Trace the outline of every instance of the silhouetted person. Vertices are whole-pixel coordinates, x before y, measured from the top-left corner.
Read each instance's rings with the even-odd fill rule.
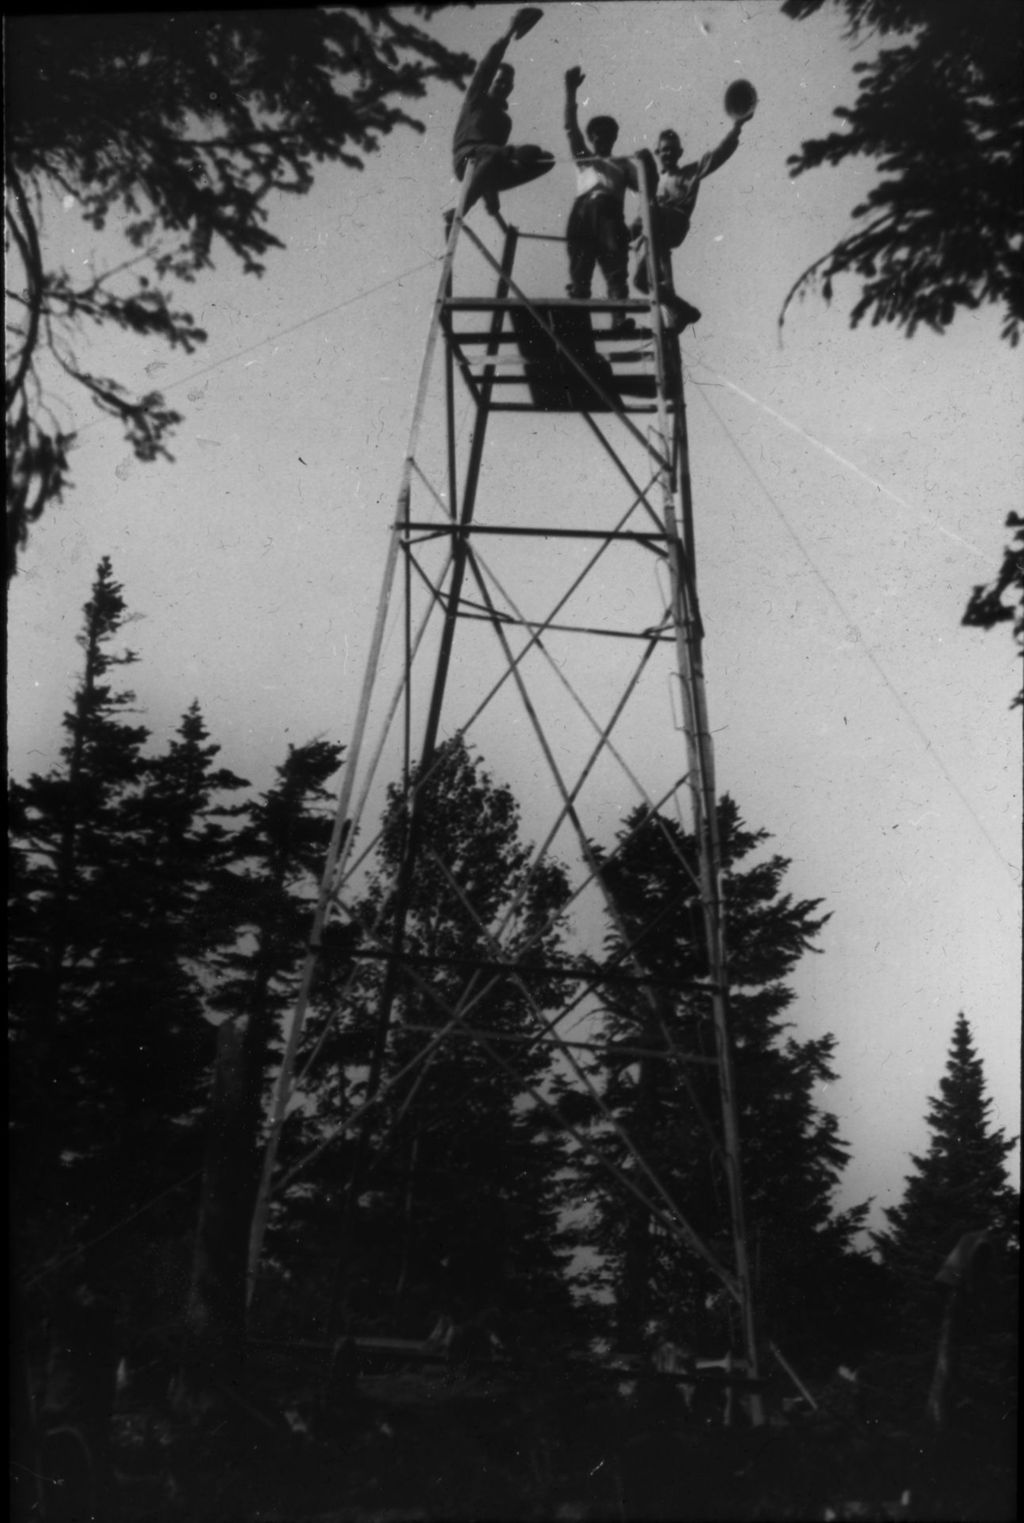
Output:
[[[681,246],[688,234],[702,181],[730,159],[738,147],[743,120],[736,120],[730,131],[720,143],[698,160],[682,163],[683,146],[675,129],[665,129],[658,138],[656,153],[659,173],[651,212],[659,298],[676,312],[675,327],[699,320],[700,312],[674,294],[670,251]],[[635,288],[646,295],[650,289],[646,253],[646,242],[641,221],[637,219],[630,229],[639,257],[634,279]]]
[[[585,75],[577,65],[565,72],[566,90],[564,124],[577,169],[577,195],[568,219],[567,238],[570,281],[567,292],[572,299],[589,299],[595,265],[601,269],[610,299],[627,299],[629,236],[624,215],[625,190],[639,190],[637,167],[630,159],[612,156],[619,125],[611,116],[594,116],[587,125],[585,138],[579,127],[576,96]],[[636,327],[631,318],[623,312],[614,316],[611,333],[629,333]]]
[[[503,58],[510,42],[525,35],[543,15],[539,9],[528,7],[516,12],[506,34],[487,50],[470,81],[454,133],[453,150],[455,176],[461,181],[470,167],[473,176],[463,210],[464,216],[479,198],[491,214],[497,216],[500,210],[499,192],[525,184],[549,171],[555,163],[553,155],[533,144],[509,145],[512,123],[507,107],[514,83],[515,71]]]

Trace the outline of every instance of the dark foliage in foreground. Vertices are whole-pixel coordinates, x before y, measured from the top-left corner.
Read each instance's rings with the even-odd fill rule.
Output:
[[[843,130],[805,143],[788,161],[792,175],[862,157],[876,161],[881,176],[862,203],[852,209],[853,229],[800,276],[784,300],[780,326],[794,297],[816,289],[830,302],[836,281],[852,275],[861,291],[851,310],[851,327],[869,316],[872,324],[891,323],[911,337],[922,326],[943,334],[961,311],[994,305],[1003,315],[1002,337],[1016,346],[1024,312],[1024,9],[1014,0],[990,0],[974,8],[958,0],[833,0],[847,13],[851,38],[886,42],[873,61],[855,64],[860,81],[856,105],[836,108]],[[992,581],[974,588],[961,622],[984,630],[1011,620],[1019,653],[1024,659],[1024,527],[1018,514],[1010,513],[1006,527],[1017,530]],[[783,13],[800,20],[822,10],[827,0],[783,0]],[[1012,706],[1024,701],[1023,688]]]
[[[733,800],[725,797],[718,808],[730,984],[729,1011],[743,1157],[743,1186],[765,1339],[778,1339],[797,1361],[836,1361],[852,1331],[850,1305],[867,1294],[872,1269],[852,1248],[867,1207],[837,1212],[832,1201],[848,1157],[835,1118],[816,1104],[822,1086],[833,1079],[834,1038],[795,1039],[784,1016],[794,996],[786,981],[827,920],[819,900],[797,901],[782,889],[789,861],[764,851],[768,833],[747,829]],[[591,1067],[600,1080],[604,1109],[593,1124],[603,1146],[631,1180],[650,1194],[649,1168],[718,1258],[731,1267],[715,1036],[700,913],[696,841],[673,820],[639,810],[624,822],[613,851],[598,853],[612,911],[604,961],[595,971],[603,1007],[602,1045]],[[582,1170],[583,1189],[595,1199],[594,1232],[603,1281],[612,1289],[619,1334],[629,1347],[650,1347],[667,1337],[710,1354],[728,1341],[729,1311],[720,1281],[639,1200],[599,1185],[599,1171]],[[631,971],[653,979],[647,986],[618,977]]]
[[[419,776],[419,815],[391,792],[372,873],[346,927],[333,922],[310,1011],[322,1082],[287,1131],[281,1159],[290,1171],[313,1144],[318,1158],[278,1191],[256,1317],[246,1317],[245,1255],[271,1075],[304,956],[310,901],[330,824],[327,785],[341,749],[321,740],[293,749],[262,796],[222,766],[194,704],[167,747],[155,750],[122,674],[137,661],[122,639],[131,617],[106,559],[83,612],[81,665],[56,766],[11,787],[9,908],[15,1289],[13,1354],[15,1516],[191,1523],[194,1519],[439,1517],[797,1518],[856,1503],[855,1516],[908,1516],[1010,1518],[1016,1405],[1016,1203],[1004,1169],[1013,1144],[989,1126],[982,1070],[962,1016],[928,1121],[933,1137],[883,1235],[881,1266],[849,1251],[858,1213],[835,1214],[830,1197],[847,1157],[833,1118],[815,1105],[815,1083],[831,1073],[832,1043],[785,1037],[786,976],[821,928],[820,905],[782,892],[787,864],[722,801],[737,1068],[765,1337],[782,1341],[811,1388],[810,1406],[775,1348],[766,1350],[768,1428],[725,1427],[721,1376],[658,1374],[645,1341],[706,1319],[718,1353],[729,1338],[709,1281],[587,1167],[587,1144],[621,1118],[704,1233],[714,1232],[716,1126],[706,1064],[689,1084],[663,1082],[685,1056],[707,1056],[707,1002],[690,837],[654,815],[628,821],[613,849],[596,853],[612,907],[604,958],[581,964],[562,946],[568,879],[557,864],[535,871],[513,796],[457,738]],[[553,1076],[544,1019],[586,977],[603,998],[589,1086]],[[583,1316],[565,1248],[589,1241],[596,1222],[614,1301]],[[423,869],[402,896],[392,879],[415,827]],[[401,921],[408,941],[403,975],[391,983],[380,956]],[[573,1237],[562,1212],[581,1183],[590,1190],[590,1218]],[[598,1360],[588,1336],[631,1334],[641,1347]],[[453,1324],[444,1341],[400,1346],[395,1333],[421,1340],[439,1311]],[[459,1039],[423,1049],[460,1012]],[[351,1125],[354,1105],[378,1097],[368,1126]],[[972,1252],[941,1263],[964,1230]],[[349,1339],[324,1336],[339,1310]],[[554,1119],[571,1122],[575,1156]]]
[[[1024,224],[1024,25],[1019,5],[996,0],[971,9],[958,0],[836,0],[849,18],[852,37],[877,36],[885,43],[874,58],[854,65],[861,79],[856,104],[835,109],[844,130],[806,142],[789,160],[791,175],[861,157],[876,161],[881,177],[853,212],[854,229],[801,276],[787,299],[816,283],[830,300],[835,279],[850,273],[862,283],[850,322],[893,323],[911,336],[920,325],[944,332],[958,311],[992,303],[1004,311],[1003,337],[1016,344],[1024,316],[1024,270],[1020,260]],[[784,0],[783,13],[800,20],[823,8],[827,0]]]
[[[267,254],[284,243],[273,225],[283,195],[307,193],[321,165],[340,164],[359,170],[395,127],[424,128],[410,109],[434,78],[461,84],[473,61],[442,46],[417,23],[437,7],[424,3],[399,10],[364,6],[64,15],[22,14],[5,25],[7,226],[10,277],[6,409],[8,465],[8,575],[13,574],[32,523],[68,489],[75,433],[58,423],[47,396],[53,377],[62,374],[83,388],[100,411],[117,420],[138,460],[169,457],[168,440],[180,417],[156,390],[140,394],[93,365],[88,347],[93,337],[118,330],[191,353],[206,337],[190,312],[178,305],[174,284],[192,282],[211,266],[219,245],[247,273],[261,275]],[[63,201],[97,232],[116,224],[124,237],[123,261],[82,281],[76,271],[48,263],[45,216]]]
[[[1002,563],[996,576],[990,583],[975,586],[962,620],[965,626],[988,630],[999,624],[1012,622],[1012,631],[1020,659],[1024,660],[1024,516],[1011,512],[1006,519],[1006,528],[1015,531],[1010,544],[1004,548]],[[1024,706],[1024,684],[1014,699],[1011,707]],[[1015,597],[1016,604],[1005,601],[1008,595]]]

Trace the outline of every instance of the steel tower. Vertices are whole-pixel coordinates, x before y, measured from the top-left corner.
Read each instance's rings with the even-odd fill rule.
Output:
[[[587,810],[610,774],[653,812],[684,794],[699,853],[699,893],[715,1039],[713,1063],[717,1068],[732,1264],[723,1263],[653,1176],[646,1196],[662,1224],[712,1268],[738,1309],[745,1378],[759,1381],[758,1344],[745,1223],[729,1014],[729,984],[713,749],[706,704],[682,365],[678,341],[658,300],[552,300],[527,290],[515,267],[530,235],[500,221],[503,244],[496,256],[463,217],[465,185],[453,217],[431,317],[369,652],[305,966],[280,1078],[253,1237],[251,1269],[258,1261],[282,1121],[295,1089],[295,1059],[325,924],[345,914],[346,888],[360,868],[355,837],[383,758],[406,779],[426,776],[447,734],[476,733],[498,712],[503,739],[526,737],[546,781],[531,790],[531,805],[548,807],[535,862],[574,843],[580,894],[603,894],[612,925],[622,921],[594,863]],[[683,740],[681,775],[657,798],[643,781],[644,737],[631,730],[637,693],[660,669],[673,690]],[[394,928],[376,954],[386,960],[379,1028],[386,1036],[399,983],[410,978],[430,996],[429,973],[406,955],[403,931],[419,846],[415,789],[410,790],[405,851],[393,890]],[[424,1058],[439,1040],[465,1036],[491,979],[514,977],[497,932],[492,958],[456,1005],[442,1007],[440,1035],[424,1036]],[[632,970],[656,1014],[659,996],[638,956]],[[647,195],[640,196],[655,292],[654,233]],[[462,282],[472,259],[491,288],[473,295]],[[636,331],[612,337],[605,314],[632,317]],[[544,1038],[565,1055],[570,1050],[556,1018]],[[763,1420],[757,1393],[750,1399],[753,1420]]]

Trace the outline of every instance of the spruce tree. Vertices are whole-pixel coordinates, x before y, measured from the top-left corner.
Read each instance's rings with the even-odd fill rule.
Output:
[[[923,1499],[930,1486],[941,1508],[927,1516],[1012,1516],[1017,1441],[1019,1276],[1019,1194],[1010,1185],[1006,1163],[1016,1144],[991,1123],[982,1062],[977,1055],[967,1019],[961,1012],[955,1022],[945,1073],[928,1105],[929,1149],[922,1155],[914,1155],[901,1202],[885,1211],[889,1229],[873,1236],[889,1286],[891,1320],[865,1369],[865,1386],[874,1393],[875,1415],[902,1424],[926,1425],[930,1438]]]
[[[402,926],[401,967],[390,1001],[384,997],[393,960],[400,873],[409,825],[405,791],[392,788],[382,824],[372,882],[356,909],[364,967],[323,1053],[335,1117],[375,1089],[380,1098],[355,1146],[332,1148],[324,1157],[325,1188],[342,1186],[340,1292],[345,1315],[423,1336],[442,1309],[459,1321],[495,1310],[512,1338],[527,1325],[565,1328],[572,1311],[559,1238],[561,1142],[533,1094],[548,1081],[549,1057],[540,1024],[560,995],[561,909],[569,895],[565,872],[555,864],[530,869],[531,850],[521,838],[519,808],[510,790],[493,779],[459,736],[439,750],[431,767],[414,770],[417,849]],[[458,1009],[468,1010],[464,1020],[424,1058],[425,1047]],[[523,976],[500,973],[503,961],[517,964]]]
[[[237,917],[232,890],[234,877],[229,875],[237,859],[236,821],[246,806],[232,800],[249,788],[248,782],[216,762],[222,748],[211,742],[198,702],[192,702],[166,750],[148,759],[145,787],[132,806],[134,824],[146,858],[149,891],[159,884],[160,898],[152,916],[173,939],[180,958],[205,959],[231,938]]]
[[[116,644],[128,617],[122,589],[106,557],[100,563],[77,641],[84,654],[83,672],[63,724],[65,738],[56,768],[9,788],[12,869],[8,912],[16,1206],[16,1219],[43,1231],[37,1246],[42,1252],[65,1254],[90,1230],[95,1231],[113,1192],[93,1189],[96,1166],[108,1145],[107,1110],[121,1052],[105,1040],[101,1025],[109,972],[131,944],[131,913],[121,887],[133,864],[134,846],[125,818],[126,802],[138,794],[145,779],[147,728],[125,722],[134,711],[135,693],[113,684],[117,669],[135,664],[136,654]]]
[[[110,968],[106,1017],[113,1041],[119,1028],[131,1055],[116,1071],[116,1100],[122,1109],[137,1107],[150,1131],[136,1140],[133,1162],[150,1196],[165,1179],[171,1192],[140,1219],[135,1259],[146,1264],[145,1284],[155,1283],[158,1295],[152,1320],[167,1327],[179,1327],[184,1311],[189,1247],[195,1226],[215,1041],[210,995],[219,961],[237,939],[238,910],[233,892],[238,799],[249,783],[218,763],[220,747],[211,742],[198,703],[190,705],[166,749],[148,758],[143,788],[125,804],[125,816],[136,850],[121,890],[130,904],[134,931],[121,959]],[[144,1012],[148,1038],[139,1041],[139,1018]],[[141,1305],[135,1320],[145,1325],[145,1308]]]
[[[36,1289],[29,1301],[33,1315],[58,1312],[76,1284],[109,1299],[128,1339],[182,1314],[183,1239],[193,1225],[202,1147],[202,1119],[215,1033],[207,1009],[208,964],[215,947],[233,932],[218,907],[227,902],[218,882],[230,857],[226,822],[242,780],[218,767],[197,705],[192,706],[165,752],[148,752],[149,731],[136,722],[136,695],[114,679],[138,658],[121,641],[131,616],[107,558],[99,566],[78,642],[84,654],[83,671],[67,714],[58,766],[10,787],[11,875],[9,889],[11,1042],[14,1080],[14,1221],[20,1273]]]
[[[848,1156],[835,1119],[816,1104],[819,1086],[834,1079],[832,1036],[799,1041],[788,1035],[784,1015],[794,996],[784,981],[826,922],[818,900],[795,901],[781,889],[789,861],[777,855],[740,867],[769,837],[746,828],[732,799],[719,803],[727,942],[730,956],[729,1020],[734,1059],[749,1247],[763,1331],[796,1355],[821,1353],[836,1341],[851,1243],[867,1208],[837,1213],[833,1198]],[[728,1269],[732,1258],[713,1025],[700,911],[696,841],[674,821],[638,809],[626,820],[613,851],[599,851],[603,876],[615,913],[596,978],[603,1004],[602,1049],[593,1074],[623,1135],[599,1119],[593,1133],[631,1181],[657,1202],[643,1168],[651,1169],[691,1225]],[[616,1336],[628,1347],[640,1348],[664,1336],[719,1349],[728,1335],[726,1298],[712,1270],[668,1232],[641,1200],[606,1186],[589,1167],[581,1177],[581,1194],[596,1193],[591,1229],[598,1267],[595,1280],[612,1294]]]
[[[259,1178],[269,1084],[280,1045],[282,1021],[293,1004],[297,977],[306,944],[315,889],[331,827],[327,783],[339,765],[341,747],[320,739],[290,749],[271,789],[239,810],[241,817],[231,837],[232,866],[220,885],[231,906],[232,939],[209,969],[208,1005],[220,1018],[211,1098],[207,1119],[202,1195],[193,1259],[186,1334],[192,1386],[206,1387],[210,1379],[236,1372],[242,1358],[248,1299],[247,1268],[249,1237]]]
[[[227,868],[234,856],[231,797],[248,784],[227,769],[214,766],[220,748],[210,742],[198,705],[191,705],[166,751],[147,758],[139,788],[123,801],[120,823],[130,850],[110,886],[122,899],[126,933],[104,957],[101,991],[93,1021],[97,1039],[115,1058],[97,1075],[96,1088],[105,1095],[109,1147],[119,1149],[118,1181],[140,1199],[196,1171],[201,1159],[201,1134],[214,1041],[209,1006],[209,975],[214,956],[235,934],[236,915],[225,892]]]
[[[991,1100],[986,1093],[983,1065],[974,1048],[969,1024],[962,1011],[956,1018],[944,1077],[939,1082],[939,1094],[928,1101],[927,1123],[932,1137],[926,1152],[912,1157],[914,1171],[906,1178],[902,1202],[885,1210],[889,1230],[873,1235],[882,1263],[897,1278],[902,1294],[911,1305],[926,1295],[945,1259],[966,1232],[987,1231],[1002,1253],[1017,1251],[1019,1196],[1010,1186],[1006,1164],[1017,1143],[990,1125]]]

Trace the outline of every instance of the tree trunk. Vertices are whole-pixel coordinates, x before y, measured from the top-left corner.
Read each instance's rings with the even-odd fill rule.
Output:
[[[179,1380],[179,1404],[206,1404],[222,1382],[234,1382],[240,1376],[244,1360],[248,1237],[257,1180],[257,1159],[252,1119],[252,1056],[249,1035],[237,1018],[230,1018],[219,1026],[209,1117],[207,1147],[186,1317],[184,1358]]]

